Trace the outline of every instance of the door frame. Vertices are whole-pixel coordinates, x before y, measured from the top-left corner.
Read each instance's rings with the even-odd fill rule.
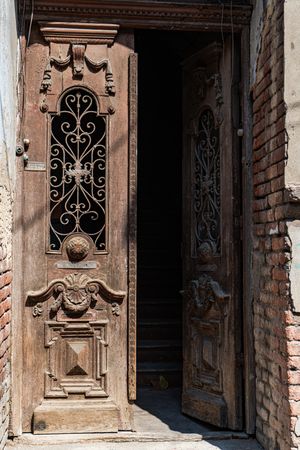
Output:
[[[241,98],[243,131],[242,148],[242,166],[241,173],[243,190],[242,194],[243,284],[243,310],[244,374],[244,395],[245,429],[251,435],[255,430],[255,374],[252,301],[253,296],[252,263],[252,229],[251,225],[252,185],[252,114],[249,83],[250,65],[249,57],[250,45],[249,27],[252,9],[250,5],[224,5],[221,9],[219,4],[211,5],[187,2],[158,3],[157,1],[135,0],[130,1],[118,0],[105,1],[100,3],[96,0],[80,0],[75,4],[69,0],[35,0],[34,11],[30,10],[30,1],[27,2],[27,20],[31,23],[33,18],[35,22],[44,21],[72,21],[87,20],[97,22],[97,18],[101,16],[101,22],[110,22],[119,24],[122,30],[134,28],[207,32],[229,32],[240,36],[241,48]],[[12,304],[11,377],[11,408],[9,433],[13,436],[22,435],[22,380],[20,376],[23,367],[22,320],[22,306],[24,300],[22,296],[22,276],[25,259],[24,255],[19,253],[23,240],[23,227],[22,210],[23,190],[22,181],[23,161],[19,158],[16,163],[16,185],[14,209],[13,270]],[[129,307],[128,366],[132,375],[128,381],[128,394],[130,400],[134,400],[135,384],[135,360],[136,356],[135,341],[136,316],[135,293],[136,248],[135,250],[136,218],[135,206],[137,173],[136,162],[136,128],[137,114],[132,96],[129,107],[131,131],[129,143],[130,152],[129,183],[129,264],[130,268],[129,279]],[[136,55],[131,62],[130,84],[132,89],[136,88]],[[25,51],[25,37],[21,36]]]

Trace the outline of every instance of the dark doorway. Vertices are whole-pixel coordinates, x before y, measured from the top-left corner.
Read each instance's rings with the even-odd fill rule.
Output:
[[[181,236],[182,232],[182,128],[182,61],[195,51],[218,37],[209,33],[143,31],[135,32],[135,49],[138,55],[138,233],[137,311],[138,315],[137,368],[138,372],[137,379],[138,386],[148,386],[158,389],[181,386],[182,364],[182,298],[180,292],[182,288]]]
[[[181,257],[180,253],[181,233],[181,153],[182,149],[181,110],[181,71],[176,46],[171,45],[167,33],[139,32],[136,36],[136,49],[139,58],[138,119],[138,276],[137,302],[138,320],[138,359],[137,363],[138,377],[138,386],[147,386],[158,390],[181,385],[182,356],[181,352],[182,324],[181,310],[182,304],[180,293],[181,287]]]
[[[182,61],[198,49],[217,39],[217,35],[182,32],[136,31],[135,36],[135,49],[138,55],[138,243],[137,298],[138,339],[137,344],[137,383],[138,387],[137,408],[154,416],[171,429],[180,432],[204,433],[198,421],[189,421],[181,413],[182,353],[182,278],[181,243],[182,237]],[[151,416],[145,415],[145,424]]]

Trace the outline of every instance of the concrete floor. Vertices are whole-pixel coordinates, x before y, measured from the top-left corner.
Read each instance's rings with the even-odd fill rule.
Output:
[[[139,390],[137,402],[134,407],[135,427],[135,432],[121,432],[116,435],[112,433],[82,435],[78,434],[70,435],[37,435],[25,434],[21,437],[8,443],[7,449],[24,450],[36,449],[53,450],[154,450],[255,450],[261,450],[261,447],[244,433],[239,433],[228,431],[224,431],[189,418],[180,412],[180,391],[176,389],[169,389],[165,391],[158,391],[150,389]]]

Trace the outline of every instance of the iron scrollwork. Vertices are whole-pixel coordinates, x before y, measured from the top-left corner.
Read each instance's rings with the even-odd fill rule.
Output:
[[[98,102],[95,96],[87,90],[82,88],[73,88],[65,93],[61,99],[58,113],[51,114],[50,180],[50,251],[60,251],[63,239],[73,233],[84,233],[90,236],[94,243],[97,251],[106,251],[106,164],[107,142],[107,116],[98,113]]]
[[[194,245],[193,254],[201,258],[205,248],[205,253],[209,252],[213,256],[219,255],[220,251],[220,159],[219,130],[215,126],[214,116],[210,108],[206,108],[201,114],[199,118],[197,138],[195,143],[194,158],[193,206],[194,222]]]

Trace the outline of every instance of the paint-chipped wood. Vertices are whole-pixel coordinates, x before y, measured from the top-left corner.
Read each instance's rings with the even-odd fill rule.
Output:
[[[128,395],[130,400],[136,400],[136,309],[136,282],[137,260],[136,262],[137,252],[136,248],[137,220],[136,210],[137,204],[137,80],[137,54],[134,53],[129,56],[129,273],[128,296],[128,318],[129,322],[128,329]]]
[[[115,34],[119,27],[114,27],[114,41],[97,43],[84,42],[83,24],[79,24],[80,44],[70,41],[70,27],[66,27],[65,37],[60,40],[65,28],[58,27],[60,42],[56,42],[55,29],[44,30],[51,42],[46,46],[35,23],[26,57],[26,93],[24,133],[30,141],[27,169],[21,166],[23,183],[20,227],[23,233],[22,247],[25,263],[20,273],[20,297],[22,301],[23,362],[19,372],[22,378],[22,431],[38,433],[66,433],[128,430],[132,428],[131,419],[132,415],[127,393],[128,367],[128,264],[129,116],[128,109],[129,57],[133,50],[133,34],[129,32]],[[96,225],[90,232],[77,227],[68,232],[68,220],[77,211],[88,209],[98,194],[94,189],[89,197],[75,198],[54,213],[53,201],[59,193],[55,184],[73,183],[74,189],[84,193],[83,182],[87,193],[92,182],[101,191],[101,179],[96,178],[96,166],[81,163],[81,156],[72,150],[72,132],[68,120],[73,111],[77,118],[76,126],[87,127],[85,134],[80,127],[75,130],[79,137],[76,142],[90,142],[87,137],[96,129],[105,152],[105,186],[104,217],[90,215],[90,223]],[[58,148],[67,147],[66,152],[73,152],[72,161],[61,157],[63,170],[53,177],[53,170],[61,154],[53,155],[53,142],[59,142]],[[93,234],[102,219],[106,237],[99,248]],[[53,125],[73,103],[78,106],[69,112],[59,130]],[[81,122],[81,100],[83,110],[93,104],[94,110],[90,109],[88,123]],[[63,216],[65,210],[69,218],[57,232],[56,224]],[[59,141],[64,132],[71,139],[64,144]],[[93,128],[93,121],[106,124],[100,134],[100,126]],[[97,155],[95,164],[103,163],[103,153]],[[131,299],[135,288],[131,285]],[[84,146],[85,155],[89,148]],[[71,206],[77,200],[77,207]]]
[[[243,228],[242,232],[243,244],[243,331],[244,352],[245,406],[245,419],[246,431],[250,434],[254,434],[255,430],[256,411],[255,364],[253,333],[253,292],[252,257],[253,239],[251,226],[252,224],[252,206],[253,190],[252,167],[252,113],[250,97],[249,70],[250,61],[249,48],[249,29],[245,28],[242,33],[241,40],[241,50],[242,88],[242,117],[243,129],[242,158],[243,162],[242,171],[243,199]]]
[[[231,40],[227,39],[224,44],[224,48],[215,43],[193,55],[184,63],[183,100],[184,141],[183,148],[183,313],[184,320],[183,363],[183,385],[182,408],[184,413],[217,426],[234,429],[242,429],[242,410],[241,395],[242,377],[238,354],[240,350],[240,322],[239,317],[242,300],[240,288],[239,237],[236,232],[237,227],[236,214],[239,204],[235,187],[236,167],[233,163],[236,157],[233,135],[234,102],[232,100],[232,81],[234,77],[231,64]]]

